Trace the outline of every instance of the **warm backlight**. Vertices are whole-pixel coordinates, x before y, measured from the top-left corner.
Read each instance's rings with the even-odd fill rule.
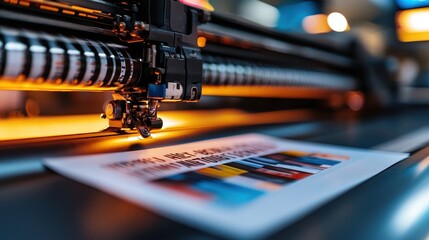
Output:
[[[214,11],[214,7],[210,4],[208,0],[181,0],[179,1],[187,5],[198,8],[203,9],[209,11]]]
[[[199,38],[198,36],[197,43],[198,47],[203,48],[206,46],[207,39],[204,37],[200,36]]]
[[[396,17],[397,25],[397,31],[398,39],[403,42],[425,41],[429,40],[429,8],[422,8],[416,9],[405,10],[397,13]]]
[[[0,141],[4,140],[8,140],[26,138],[45,137],[75,134],[97,132],[107,127],[107,121],[99,117],[99,115],[82,115],[78,116],[69,116],[47,117],[14,118],[10,119],[4,119],[0,120]]]
[[[204,131],[211,129],[223,129],[227,127],[247,126],[261,124],[268,124],[301,121],[315,117],[314,113],[303,110],[286,110],[257,113],[249,113],[234,109],[223,109],[219,110],[199,110],[177,111],[169,111],[161,112],[160,115],[164,122],[163,129],[154,131],[151,139],[145,139],[145,142],[155,139],[172,137],[176,136]],[[109,126],[107,120],[101,119],[98,114],[92,115],[66,116],[5,119],[0,119],[0,141],[43,137],[47,137],[97,132]],[[113,140],[119,143],[138,141],[142,139],[140,136],[136,135]]]
[[[314,34],[326,33],[331,31],[331,29],[328,24],[327,19],[327,15],[323,14],[318,14],[314,15],[311,15],[304,18],[302,24],[303,28],[307,33]]]

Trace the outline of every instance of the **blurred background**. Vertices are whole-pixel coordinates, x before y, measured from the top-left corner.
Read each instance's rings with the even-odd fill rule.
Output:
[[[389,80],[396,88],[399,104],[429,104],[429,42],[429,0],[327,0],[315,1],[293,0],[209,0],[216,11],[238,15],[253,22],[284,32],[315,35],[340,41],[344,38],[357,37],[371,54],[386,60],[390,73]],[[112,96],[108,93],[60,93],[0,91],[0,118],[77,114],[99,113],[103,111],[102,106]],[[175,106],[164,104],[163,109],[188,106],[193,106],[196,104]],[[211,102],[210,98],[204,100],[204,96],[202,101]]]
[[[352,36],[358,38],[370,54],[383,58],[388,62],[391,73],[391,83],[398,87],[398,103],[419,104],[429,104],[429,75],[428,71],[429,61],[429,6],[429,0],[326,0],[316,1],[294,0],[211,0],[210,2],[218,12],[226,12],[239,15],[249,20],[281,31],[299,34],[315,34],[329,38],[338,39]]]

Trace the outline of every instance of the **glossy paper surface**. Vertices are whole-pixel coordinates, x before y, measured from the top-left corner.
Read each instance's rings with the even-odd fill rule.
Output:
[[[45,160],[46,165],[61,174],[151,209],[165,216],[218,235],[236,238],[251,238],[262,237],[290,223],[326,202],[408,156],[408,154],[357,149],[285,140],[254,134],[242,135],[173,146],[128,152],[50,159]]]

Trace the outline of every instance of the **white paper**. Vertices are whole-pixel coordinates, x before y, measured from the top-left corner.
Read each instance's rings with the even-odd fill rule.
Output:
[[[324,203],[407,157],[409,154],[358,149],[278,139],[258,134],[242,135],[166,147],[136,151],[96,155],[46,159],[45,164],[50,168],[66,176],[151,209],[165,216],[215,234],[233,238],[256,238],[263,237],[290,223]]]

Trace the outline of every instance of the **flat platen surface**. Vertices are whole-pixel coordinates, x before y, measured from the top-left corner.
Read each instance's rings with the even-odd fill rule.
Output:
[[[137,239],[164,238],[184,239],[197,238],[212,239],[216,237],[161,217],[145,209],[47,171],[35,175],[0,181],[0,235],[7,239]],[[424,239],[428,233],[427,227],[429,210],[425,200],[429,178],[426,161],[422,161],[429,152],[425,151],[390,168],[386,171],[315,211],[296,223],[272,236],[279,239],[405,239]],[[428,109],[406,110],[376,118],[361,121],[342,119],[325,122],[280,125],[222,130],[201,135],[192,135],[182,140],[178,138],[175,142],[187,142],[207,138],[224,136],[251,131],[297,139],[360,147],[371,147],[408,132],[428,125],[429,113]],[[2,154],[2,161],[13,160],[14,153]],[[111,136],[89,138],[93,142]],[[415,215],[402,215],[411,212]],[[6,148],[1,153],[7,153]],[[40,150],[40,154],[47,154]],[[409,202],[422,204],[409,204]]]

